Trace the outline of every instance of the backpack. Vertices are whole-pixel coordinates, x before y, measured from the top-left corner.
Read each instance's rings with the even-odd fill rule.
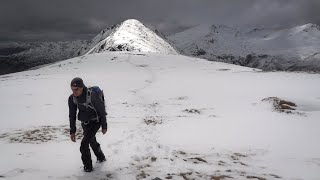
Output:
[[[78,106],[80,104],[80,105],[84,105],[87,109],[88,107],[94,110],[96,114],[96,118],[92,119],[95,120],[99,121],[99,116],[95,108],[92,103],[92,96],[91,98],[92,92],[96,94],[97,94],[97,95],[103,102],[105,106],[105,100],[103,90],[102,90],[97,86],[87,87],[86,101],[85,103],[78,103],[77,99],[74,95],[73,98],[73,100],[74,104]]]

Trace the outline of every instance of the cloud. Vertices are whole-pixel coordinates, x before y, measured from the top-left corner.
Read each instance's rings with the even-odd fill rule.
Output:
[[[0,41],[20,41],[53,40],[90,39],[104,28],[131,18],[137,19],[148,25],[153,26],[167,34],[173,33],[194,25],[205,23],[214,24],[256,24],[268,26],[292,26],[307,23],[311,23],[320,24],[320,0],[217,0],[119,0],[115,1],[99,0],[30,0],[26,1],[16,0],[4,0],[0,2]]]

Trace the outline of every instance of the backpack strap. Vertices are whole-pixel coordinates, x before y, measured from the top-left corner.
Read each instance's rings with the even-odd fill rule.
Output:
[[[87,108],[91,106],[88,106],[91,104],[92,107],[91,97],[92,91],[90,87],[88,88],[87,89],[86,98],[86,102],[83,103],[76,103],[84,106]],[[77,102],[77,100],[75,96],[74,98],[74,103],[76,101]]]
[[[90,107],[91,109],[90,105],[92,105],[91,100],[92,90],[90,87],[87,89],[86,102],[85,104],[86,108]],[[94,110],[93,106],[92,107]]]
[[[79,104],[85,106],[86,108],[90,108],[94,110],[96,114],[96,118],[91,119],[91,120],[95,120],[99,122],[99,116],[95,108],[92,103],[92,87],[88,87],[87,90],[86,98],[86,102],[84,103],[78,103],[77,98],[73,96],[73,101],[77,106],[77,108]]]
[[[74,95],[73,97],[73,102],[78,108],[78,102],[76,97]]]

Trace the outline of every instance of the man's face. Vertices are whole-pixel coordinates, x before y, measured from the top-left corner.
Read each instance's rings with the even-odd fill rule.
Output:
[[[83,91],[83,87],[73,87],[72,85],[71,89],[73,93],[73,95],[77,97],[81,95]]]

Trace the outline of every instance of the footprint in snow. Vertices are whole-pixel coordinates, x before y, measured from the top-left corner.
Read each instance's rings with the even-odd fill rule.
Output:
[[[144,64],[140,64],[142,65],[136,65],[136,67],[148,67],[148,65]]]
[[[185,112],[195,114],[201,114],[201,111],[197,109],[186,109],[182,111]]]
[[[0,178],[13,177],[18,176],[26,172],[33,172],[37,170],[31,169],[25,169],[15,168],[17,169],[13,169],[9,171],[4,174],[2,174],[1,173]]]
[[[231,69],[217,69],[217,71],[229,71]]]
[[[188,98],[188,96],[179,96],[181,97],[171,98],[169,99],[171,100],[187,100]]]

